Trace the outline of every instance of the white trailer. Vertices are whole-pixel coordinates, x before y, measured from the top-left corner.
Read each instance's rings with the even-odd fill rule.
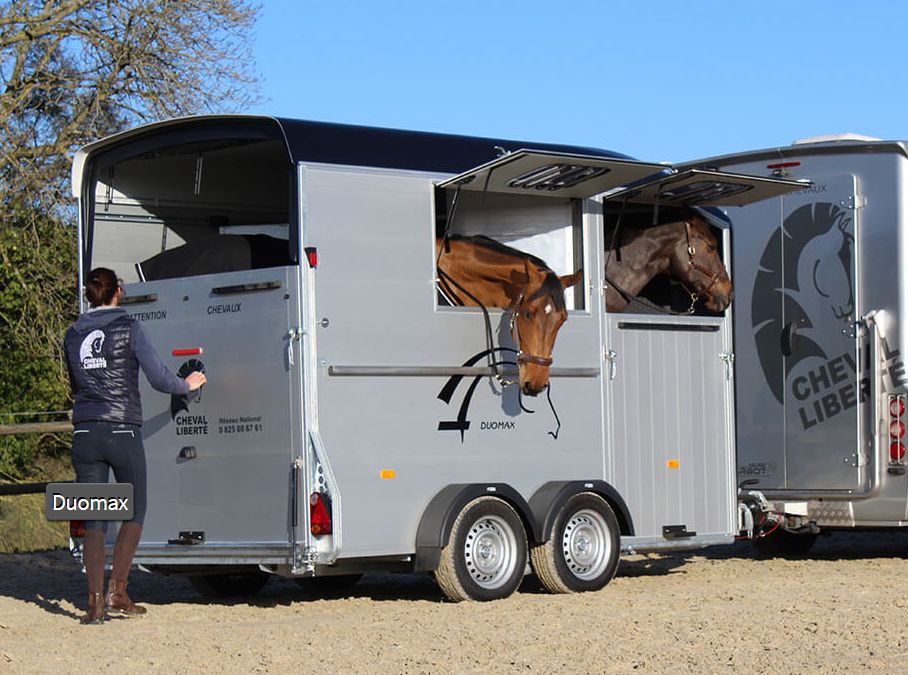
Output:
[[[738,530],[735,484],[731,315],[607,315],[603,299],[603,195],[616,194],[633,183],[685,179],[667,166],[643,163],[600,150],[255,117],[199,117],[149,125],[88,145],[75,156],[72,185],[80,203],[80,281],[92,266],[111,266],[126,282],[128,312],[146,326],[155,344],[177,373],[204,367],[210,381],[197,401],[164,396],[142,385],[150,505],[136,561],[146,569],[193,575],[204,591],[250,590],[273,574],[347,583],[369,570],[432,571],[449,597],[487,599],[508,596],[523,577],[528,557],[546,588],[560,592],[601,589],[615,574],[620,551],[692,548],[732,542]],[[486,320],[479,309],[447,306],[436,289],[435,237],[447,225],[453,233],[487,235],[544,258],[559,275],[583,268],[585,277],[569,296],[569,316],[555,343],[549,403],[542,397],[519,401],[516,388],[500,386],[486,363]],[[699,202],[724,203],[719,196],[753,189],[791,190],[791,182],[710,174],[685,178],[708,186],[736,184],[736,190],[700,191]],[[506,310],[490,310],[493,333],[501,348],[513,349]],[[728,231],[720,231],[728,259]],[[517,180],[532,174],[553,180]]]
[[[846,135],[811,138],[788,146],[699,160],[694,166],[734,170],[761,176],[811,179],[814,185],[783,197],[727,211],[734,224],[736,312],[738,478],[748,486],[745,497],[758,522],[767,512],[781,514],[757,530],[757,536],[775,530],[765,541],[767,549],[784,552],[806,552],[821,529],[890,528],[908,526],[908,481],[905,452],[905,325],[901,309],[908,285],[905,230],[908,216],[908,144]]]

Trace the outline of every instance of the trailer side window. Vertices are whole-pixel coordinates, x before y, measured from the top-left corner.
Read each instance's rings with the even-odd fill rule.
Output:
[[[506,246],[540,259],[559,276],[572,274],[583,267],[583,247],[581,203],[575,199],[492,192],[462,191],[456,197],[453,189],[436,189],[436,238],[441,240],[445,236],[467,236],[482,235]],[[586,301],[583,282],[565,290],[565,301],[569,310],[585,308]],[[437,300],[440,306],[450,306],[453,302],[440,292]]]
[[[725,273],[724,248],[725,230],[717,226],[705,212],[664,206],[656,210],[652,204],[617,204],[607,202],[604,207],[604,220],[605,272],[607,283],[616,286],[618,278],[645,284],[639,292],[622,294],[636,298],[623,311],[643,314],[666,312],[714,315],[704,304],[703,293],[695,293],[698,289]],[[646,239],[655,228],[671,228],[669,232],[657,235],[672,248],[672,255],[680,256],[678,262],[644,282],[637,280],[633,273],[644,268],[634,258],[636,248],[642,239]],[[706,222],[705,231],[712,241],[704,241],[698,231],[686,233],[683,224],[693,216]],[[654,242],[646,245],[651,248],[658,245]],[[666,263],[671,262],[669,257],[663,256]],[[687,250],[695,251],[692,257]],[[688,237],[694,237],[694,241],[688,241]]]
[[[91,266],[110,266],[127,282],[148,281],[288,265],[293,263],[291,203],[291,166],[283,146],[276,140],[238,139],[191,143],[167,147],[99,165],[95,171],[93,210],[89,217]]]

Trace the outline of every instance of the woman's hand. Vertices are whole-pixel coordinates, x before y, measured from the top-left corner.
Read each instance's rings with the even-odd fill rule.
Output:
[[[189,390],[193,391],[198,389],[202,386],[207,383],[207,379],[204,373],[200,371],[194,371],[184,378],[189,386]]]

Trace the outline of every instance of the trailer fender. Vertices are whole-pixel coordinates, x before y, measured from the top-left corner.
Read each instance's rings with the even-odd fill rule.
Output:
[[[608,502],[617,517],[621,536],[634,536],[634,528],[629,509],[620,494],[613,486],[602,480],[593,480],[589,481],[551,481],[543,485],[531,498],[529,504],[533,520],[540,524],[540,538],[537,543],[548,541],[551,536],[557,514],[562,507],[573,495],[584,492],[590,492],[598,495]]]
[[[417,532],[414,565],[414,571],[433,571],[437,569],[442,549],[447,545],[454,522],[465,506],[474,499],[485,496],[495,496],[510,504],[517,512],[524,524],[528,540],[537,541],[540,533],[538,523],[525,499],[510,485],[499,483],[482,483],[478,484],[450,484],[435,495],[423,513]]]

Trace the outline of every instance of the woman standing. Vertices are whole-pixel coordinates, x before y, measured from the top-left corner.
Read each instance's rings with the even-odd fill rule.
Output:
[[[89,273],[84,289],[91,308],[66,331],[64,348],[73,396],[73,431],[72,459],[77,483],[107,483],[112,468],[117,482],[132,483],[134,488],[134,518],[122,523],[115,544],[112,570],[106,601],[103,597],[106,521],[86,521],[83,555],[89,590],[88,613],[81,618],[82,623],[100,623],[108,612],[132,616],[144,614],[146,609],[134,603],[126,592],[128,574],[140,539],[147,501],[146,466],[141,434],[142,414],[137,374],[140,367],[153,388],[166,393],[185,395],[200,388],[207,380],[203,372],[192,372],[184,379],[177,377],[163,363],[151,345],[143,325],[130,317],[119,305],[124,293],[114,272],[106,268],[96,268]]]

